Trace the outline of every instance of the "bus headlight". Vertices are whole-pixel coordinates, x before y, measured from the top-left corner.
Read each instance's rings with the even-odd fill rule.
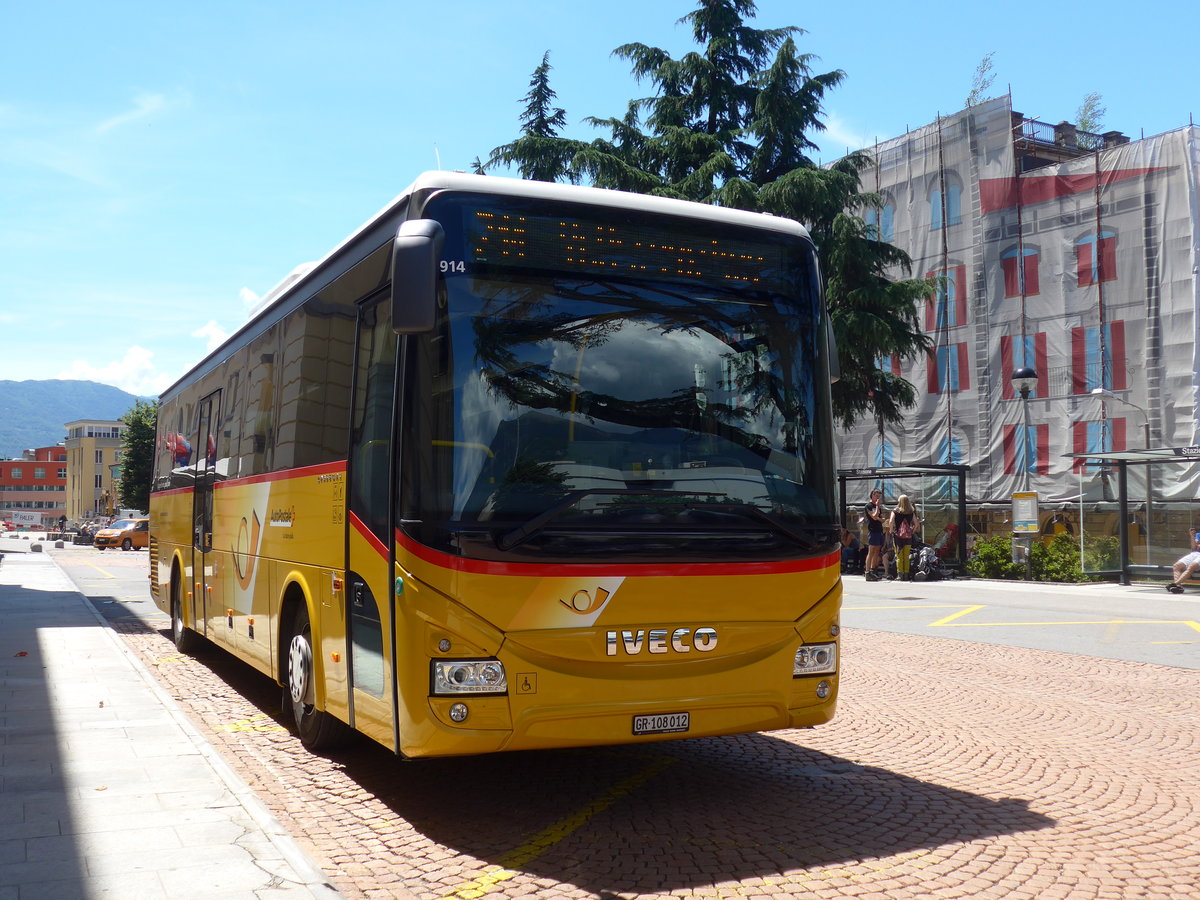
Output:
[[[797,649],[794,658],[793,673],[794,677],[824,674],[835,674],[837,670],[837,643],[825,643],[821,644],[803,645]]]
[[[448,696],[464,694],[498,694],[507,692],[507,680],[503,664],[497,660],[439,660],[432,661],[432,693],[436,696]]]

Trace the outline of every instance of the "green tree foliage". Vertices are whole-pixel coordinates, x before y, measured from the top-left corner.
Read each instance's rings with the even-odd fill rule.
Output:
[[[1098,92],[1089,92],[1084,98],[1076,114],[1076,125],[1079,130],[1095,134],[1100,133],[1107,110],[1101,103],[1102,97]]]
[[[834,409],[840,423],[848,428],[860,417],[872,413],[878,423],[899,422],[905,409],[914,405],[918,396],[912,384],[878,363],[894,354],[904,357],[933,346],[929,336],[920,331],[917,304],[932,291],[927,279],[891,280],[885,271],[896,266],[907,272],[910,265],[907,255],[893,246],[879,241],[861,218],[840,212],[834,217],[832,231],[826,243],[826,294],[840,357],[841,379],[833,385]]]
[[[526,105],[520,119],[522,135],[512,142],[494,149],[485,164],[474,160],[474,170],[482,174],[487,168],[502,165],[515,167],[524,179],[554,182],[564,177],[573,183],[578,183],[578,175],[571,165],[572,158],[583,146],[578,142],[559,138],[558,134],[567,122],[564,109],[553,106],[556,95],[549,85],[549,51],[545,52],[541,63],[533,73],[529,91],[524,98]]]
[[[149,510],[149,503],[153,472],[156,427],[158,403],[139,400],[120,420],[127,426],[123,437],[121,463],[121,475],[117,493],[121,506],[145,511]]]
[[[972,87],[964,103],[966,107],[974,106],[988,99],[987,92],[990,88],[996,75],[993,70],[992,59],[996,51],[987,52],[977,67],[972,80]]]
[[[699,49],[676,59],[664,50],[639,43],[622,44],[613,54],[629,62],[636,79],[654,87],[652,96],[630,101],[623,116],[584,120],[608,135],[587,143],[559,137],[566,115],[552,106],[547,56],[535,71],[522,120],[523,137],[495,149],[481,170],[509,164],[526,177],[577,182],[585,178],[597,187],[660,195],[779,215],[805,223],[817,244],[843,370],[843,385],[835,389],[835,414],[847,427],[869,410],[879,422],[898,422],[917,397],[912,385],[875,365],[893,353],[907,359],[927,349],[930,341],[918,331],[914,304],[933,291],[932,280],[893,281],[886,272],[899,270],[908,276],[909,258],[899,249],[884,243],[859,219],[846,211],[878,205],[879,197],[861,192],[861,173],[872,162],[868,153],[856,152],[825,168],[814,162],[812,134],[826,129],[821,117],[823,97],[846,77],[842,70],[814,74],[815,55],[800,52],[795,40],[806,32],[795,26],[757,30],[746,23],[757,13],[753,0],[699,0],[698,7],[678,21],[689,26]]]

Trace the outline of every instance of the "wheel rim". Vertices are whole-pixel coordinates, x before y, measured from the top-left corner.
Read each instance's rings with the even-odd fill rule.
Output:
[[[178,644],[183,634],[183,625],[180,606],[179,591],[177,584],[173,582],[172,589],[172,601],[171,605],[172,627],[173,640]]]
[[[298,705],[311,706],[313,701],[312,695],[312,674],[313,666],[311,646],[306,633],[293,636],[289,650],[289,668],[288,683],[290,695],[293,703]]]

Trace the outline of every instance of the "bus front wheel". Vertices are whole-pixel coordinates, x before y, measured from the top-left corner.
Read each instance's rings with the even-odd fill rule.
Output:
[[[199,637],[196,632],[186,626],[183,619],[182,608],[182,591],[179,577],[173,577],[171,581],[171,602],[170,606],[171,612],[172,639],[178,651],[187,654],[194,652],[199,642]]]
[[[311,627],[306,608],[301,604],[296,610],[290,631],[291,637],[284,657],[283,700],[284,711],[306,749],[318,752],[332,749],[344,743],[349,735],[349,728],[329,713],[316,709],[315,665]]]

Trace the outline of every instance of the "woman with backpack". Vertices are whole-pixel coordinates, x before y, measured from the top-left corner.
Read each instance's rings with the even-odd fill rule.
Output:
[[[897,504],[890,517],[890,529],[896,549],[898,579],[911,582],[910,555],[914,538],[920,527],[920,520],[908,495],[902,494],[897,499]]]

